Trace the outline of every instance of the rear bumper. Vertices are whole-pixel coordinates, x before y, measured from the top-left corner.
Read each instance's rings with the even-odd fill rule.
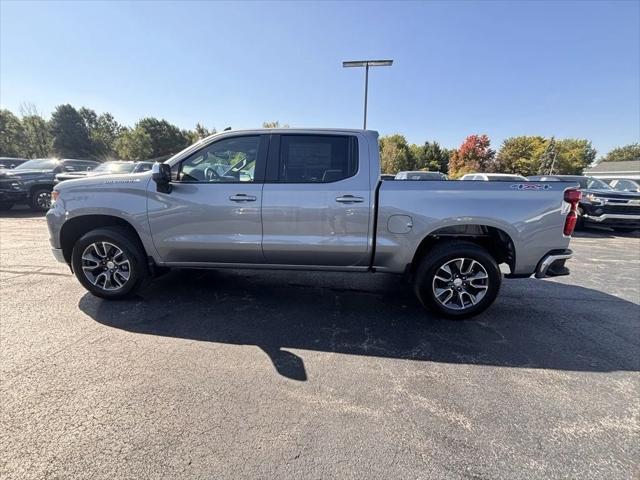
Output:
[[[573,257],[573,252],[567,248],[563,250],[553,250],[546,254],[540,261],[537,266],[535,273],[536,278],[554,277],[557,276],[569,275],[569,269],[565,266],[565,262]]]

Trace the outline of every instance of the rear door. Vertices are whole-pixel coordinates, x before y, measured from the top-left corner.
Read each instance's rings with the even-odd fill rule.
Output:
[[[269,135],[234,135],[224,137],[207,145],[176,164],[172,165],[171,193],[157,192],[155,182],[149,182],[148,201],[148,218],[154,244],[164,262],[177,263],[265,263],[261,248],[262,230],[261,213],[262,185]]]
[[[267,177],[263,190],[262,216],[263,224],[262,248],[266,261],[271,264],[325,266],[363,266],[368,264],[370,225],[372,198],[369,181],[368,147],[365,141],[360,142],[357,134],[348,135],[320,134],[292,134],[273,135],[268,160]]]

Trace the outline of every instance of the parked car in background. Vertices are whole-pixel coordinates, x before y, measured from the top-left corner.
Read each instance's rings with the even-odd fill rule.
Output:
[[[609,184],[597,178],[584,176],[560,175],[529,176],[530,181],[552,181],[575,182],[579,184],[582,196],[578,206],[578,219],[577,226],[581,228],[590,225],[597,225],[609,227],[616,231],[623,232],[631,232],[640,228],[640,193],[615,191]]]
[[[459,179],[462,180],[495,181],[516,182],[528,181],[526,177],[520,175],[514,174],[488,173],[471,173],[465,175]]]
[[[612,179],[607,181],[612,188],[618,191],[640,192],[640,180],[624,179]]]
[[[21,158],[5,157],[0,157],[0,169],[12,169],[18,166],[27,161],[28,159]]]
[[[55,259],[70,264],[80,283],[92,294],[109,299],[123,298],[137,290],[154,271],[168,267],[216,268],[230,267],[365,272],[383,272],[408,276],[421,303],[442,315],[459,319],[477,314],[489,307],[497,296],[503,276],[498,264],[506,264],[512,277],[568,275],[565,261],[573,255],[568,248],[575,221],[579,192],[567,183],[562,188],[519,190],[500,182],[380,181],[378,132],[363,130],[268,129],[221,132],[193,145],[163,163],[155,163],[151,173],[91,177],[57,184],[47,219]],[[226,165],[220,175],[218,165]]]
[[[94,176],[112,174],[119,174],[138,173],[151,170],[153,162],[140,161],[136,162],[132,161],[109,161],[101,164],[92,170],[64,172],[60,173],[55,176],[55,184],[67,180],[82,178],[90,176]]]
[[[22,181],[17,178],[13,178],[7,175],[3,175],[2,170],[0,170],[0,211],[5,211],[9,210],[17,203],[24,203],[27,199],[27,192]]]
[[[25,162],[13,169],[0,171],[0,189],[2,189],[3,208],[7,210],[17,203],[28,203],[33,210],[44,212],[49,209],[51,202],[51,192],[53,188],[56,174],[64,172],[74,172],[91,170],[99,166],[99,162],[87,160],[65,159],[33,159]]]
[[[446,175],[440,172],[426,171],[404,171],[398,172],[395,176],[395,180],[411,180],[434,181],[438,181],[447,180],[448,178]]]

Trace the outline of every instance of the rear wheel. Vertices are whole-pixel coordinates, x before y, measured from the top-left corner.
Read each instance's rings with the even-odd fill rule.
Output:
[[[445,317],[455,319],[467,318],[483,312],[494,302],[501,284],[502,275],[494,258],[483,248],[470,242],[456,241],[451,243],[437,245],[423,258],[416,272],[414,283],[414,291],[423,305]]]
[[[75,275],[83,286],[91,293],[99,297],[110,299],[119,299],[129,296],[139,289],[148,276],[148,270],[145,254],[137,239],[126,229],[118,227],[107,227],[91,231],[79,239],[72,250],[72,264]]]
[[[31,192],[30,199],[30,208],[36,211],[46,212],[50,208],[51,204],[51,188],[37,188]]]

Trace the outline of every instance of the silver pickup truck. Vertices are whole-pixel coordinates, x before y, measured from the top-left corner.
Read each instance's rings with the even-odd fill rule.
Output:
[[[54,256],[69,265],[82,285],[94,295],[114,300],[132,294],[153,274],[167,267],[293,269],[391,273],[408,276],[420,301],[438,314],[452,318],[466,318],[487,309],[497,297],[502,278],[500,264],[506,264],[507,277],[552,276],[569,274],[564,262],[572,256],[568,248],[580,194],[570,183],[538,182],[381,181],[377,132],[364,130],[320,129],[270,129],[222,132],[202,140],[144,174],[114,175],[66,181],[54,187],[52,208],[46,213]]]

